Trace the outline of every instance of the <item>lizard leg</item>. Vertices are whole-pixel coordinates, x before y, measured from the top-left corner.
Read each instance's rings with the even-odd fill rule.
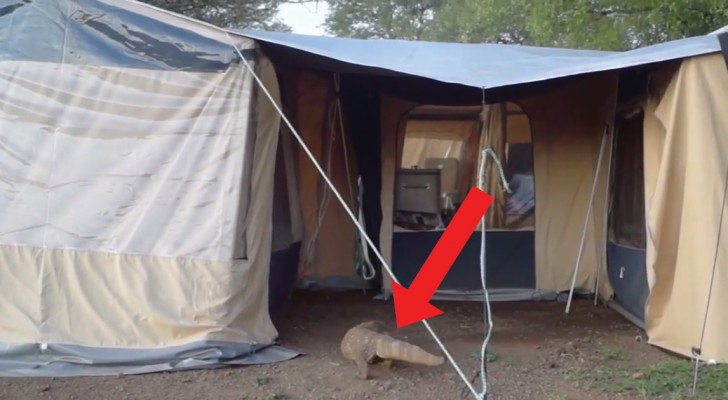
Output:
[[[357,369],[358,367],[358,372],[357,377],[363,380],[367,380],[370,378],[369,369],[369,365],[366,360],[362,358],[358,358],[356,361]]]

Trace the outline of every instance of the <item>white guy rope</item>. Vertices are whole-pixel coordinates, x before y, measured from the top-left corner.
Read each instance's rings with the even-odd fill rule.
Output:
[[[481,370],[482,391],[479,395],[479,399],[485,399],[488,392],[488,381],[486,368],[487,356],[487,348],[490,340],[493,327],[493,323],[488,292],[486,282],[486,218],[487,212],[481,218],[481,238],[480,261],[480,268],[481,280],[484,296],[485,317],[484,319],[486,334],[481,350],[480,366]],[[485,176],[485,166],[489,154],[498,168],[502,184],[506,192],[511,193],[507,180],[504,175],[502,166],[496,154],[489,148],[485,148],[482,153],[478,176],[478,188],[486,192],[487,186],[487,180]]]
[[[254,70],[237,47],[227,31],[217,28],[225,33],[233,47],[240,57],[242,61],[280,116],[300,145],[336,197],[342,205],[352,221],[363,236],[391,278],[393,282],[400,284],[391,269],[358,221],[338,191],[323,170],[296,130],[281,109]],[[466,377],[452,356],[426,320],[421,320],[422,323],[431,335],[452,365],[462,380],[477,400],[483,399],[475,390]]]
[[[582,234],[575,267],[573,272],[572,281],[565,311],[568,314],[570,310],[573,295],[575,288],[577,275],[581,262],[585,242],[588,223],[591,218],[591,213],[593,205],[597,182],[598,180],[602,162],[602,158],[608,134],[606,127],[602,138],[598,158],[588,206],[583,227]]]
[[[376,271],[373,266],[369,257],[367,245],[361,235],[357,235],[363,263],[361,277],[366,280],[373,280],[376,276]],[[363,210],[363,196],[364,190],[361,175],[358,179],[358,187],[359,191],[358,196],[359,205],[358,210],[359,223],[363,226],[365,226],[365,218]]]

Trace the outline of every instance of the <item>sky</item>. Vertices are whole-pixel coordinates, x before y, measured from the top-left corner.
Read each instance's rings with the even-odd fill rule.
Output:
[[[311,1],[293,4],[285,4],[279,7],[279,17],[288,25],[292,28],[294,33],[314,35],[327,35],[323,27],[323,23],[328,12],[328,7],[327,2],[323,0]]]

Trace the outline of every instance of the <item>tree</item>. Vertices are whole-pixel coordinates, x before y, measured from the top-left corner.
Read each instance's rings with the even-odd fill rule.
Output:
[[[141,0],[142,2],[181,14],[225,28],[274,30],[281,31],[291,31],[290,27],[275,17],[281,4],[292,2],[285,0]]]
[[[436,20],[430,33],[431,37],[436,40],[463,42],[481,42],[515,44],[526,44],[531,42],[530,35],[527,29],[528,16],[533,0],[460,0],[456,2],[450,2],[439,10],[436,16]]]
[[[723,0],[634,0],[630,1],[610,0],[577,0],[567,6],[560,2],[547,2],[535,3],[530,11],[528,26],[529,31],[537,43],[577,48],[588,48],[600,50],[626,50],[662,42],[686,37],[706,34],[728,24],[728,4]]]
[[[437,11],[447,0],[327,0],[330,12],[325,21],[325,25],[329,33],[339,36],[361,38],[402,39],[416,40],[428,38],[433,22],[433,18]]]
[[[526,0],[328,0],[332,11],[326,22],[329,33],[341,36],[398,38],[464,42],[508,43],[606,50],[625,50],[675,39],[705,34],[728,24],[728,3],[724,0],[584,0],[544,0],[540,1]]]

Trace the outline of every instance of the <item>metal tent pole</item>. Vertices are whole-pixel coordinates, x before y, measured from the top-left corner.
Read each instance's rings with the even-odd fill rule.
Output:
[[[570,310],[573,294],[575,289],[576,279],[581,262],[589,220],[591,216],[591,212],[595,196],[596,186],[601,168],[602,159],[606,142],[608,135],[608,128],[605,128],[600,147],[594,179],[592,185],[588,208],[586,214],[583,227],[580,245],[574,270],[569,295],[565,312],[568,314]]]

